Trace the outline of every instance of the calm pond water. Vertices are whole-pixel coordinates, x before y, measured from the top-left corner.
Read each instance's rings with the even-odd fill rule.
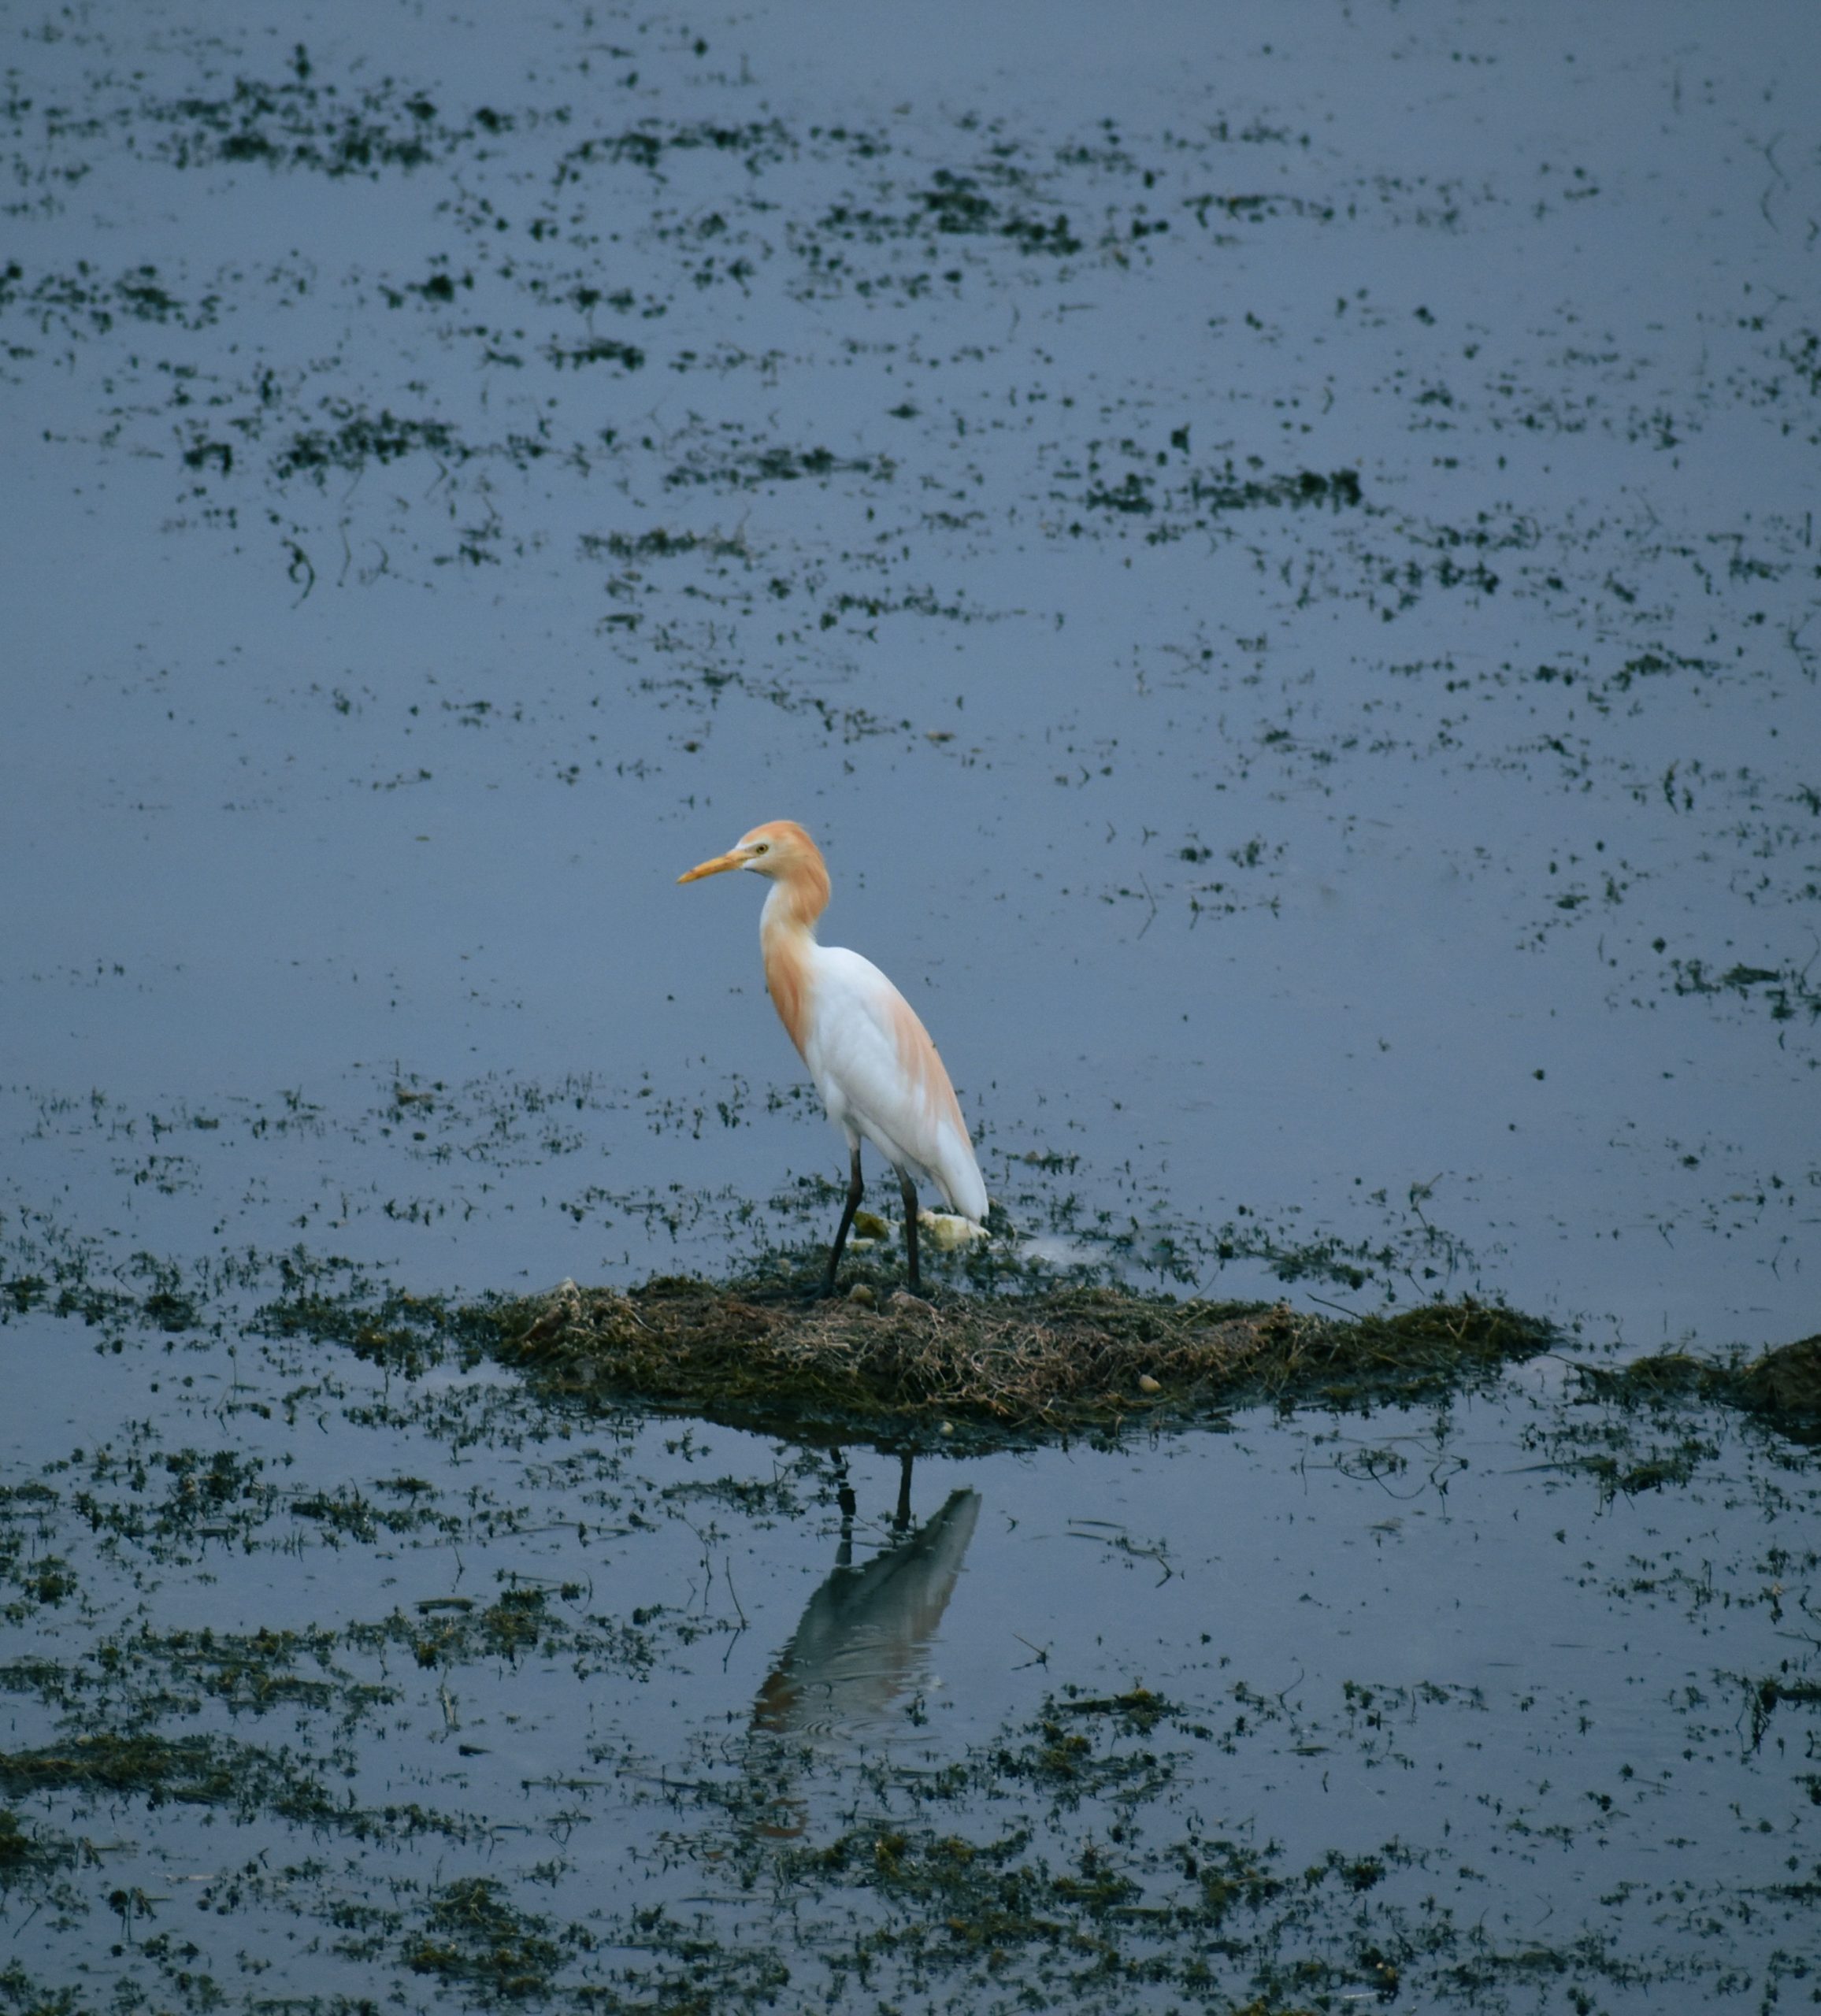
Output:
[[[1814,513],[1821,424],[1821,48],[1804,5],[1588,20],[1571,9],[1158,5],[1120,16],[1074,6],[461,14],[424,6],[28,8],[0,24],[0,417],[6,449],[0,754],[0,1342],[15,1394],[6,1435],[6,1992],[17,2007],[316,2007],[569,1995],[609,2007],[1266,2006],[1766,2007],[1811,1996],[1817,1777],[1812,1455],[1697,1405],[1643,1416],[1593,1401],[1566,1359],[1778,1343],[1812,1332],[1821,1176],[1821,727]],[[936,1463],[802,1449],[673,1421],[572,1417],[447,1352],[385,1368],[257,1317],[301,1288],[479,1293],[729,1267],[829,1228],[843,1158],[762,995],[752,888],[673,879],[762,818],[807,823],[836,879],[826,931],[892,973],[936,1033],[1025,1251],[1158,1286],[1371,1307],[1440,1294],[1500,1297],[1562,1325],[1565,1353],[1452,1406]]]

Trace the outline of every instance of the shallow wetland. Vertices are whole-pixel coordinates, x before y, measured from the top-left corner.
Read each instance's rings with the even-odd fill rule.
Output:
[[[1,22],[0,1143],[0,2009],[32,2013],[565,2007],[616,2011],[1773,2011],[1821,2003],[1821,759],[1815,473],[1821,439],[1821,54],[1803,6],[1493,15],[1449,4],[1000,8],[465,13],[321,6],[54,6]],[[809,825],[835,877],[827,929],[895,976],[942,1043],[996,1206],[988,1244],[929,1257],[929,1306],[903,1303],[894,1226],[867,1220],[834,1304],[809,1301],[844,1161],[763,997],[748,877],[680,891],[675,875],[773,816]]]

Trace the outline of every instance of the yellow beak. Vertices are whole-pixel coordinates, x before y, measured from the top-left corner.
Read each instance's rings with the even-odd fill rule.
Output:
[[[686,884],[721,873],[744,868],[747,857],[737,852],[731,852],[700,863],[677,878],[679,884]]]

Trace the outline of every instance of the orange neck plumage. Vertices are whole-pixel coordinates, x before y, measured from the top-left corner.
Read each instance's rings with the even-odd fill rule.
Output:
[[[814,925],[829,901],[830,882],[822,858],[806,835],[802,837],[807,851],[792,859],[788,869],[775,876],[762,915],[761,941],[767,988],[777,1013],[799,1054],[806,1054],[810,1014]]]

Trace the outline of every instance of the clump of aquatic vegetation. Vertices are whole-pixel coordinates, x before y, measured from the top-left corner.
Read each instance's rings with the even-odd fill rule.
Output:
[[[1019,1434],[1114,1429],[1130,1419],[1186,1421],[1245,1401],[1311,1399],[1343,1405],[1459,1383],[1545,1347],[1552,1334],[1545,1325],[1507,1309],[1471,1303],[1427,1305],[1397,1314],[1343,1320],[1274,1306],[1172,1299],[1121,1288],[1073,1286],[995,1297],[881,1295],[863,1283],[859,1298],[812,1301],[760,1279],[730,1284],[663,1277],[629,1291],[562,1285],[547,1295],[497,1306],[495,1356],[525,1370],[541,1388],[584,1396],[633,1398],[725,1420],[881,1425],[933,1436],[972,1431]]]

